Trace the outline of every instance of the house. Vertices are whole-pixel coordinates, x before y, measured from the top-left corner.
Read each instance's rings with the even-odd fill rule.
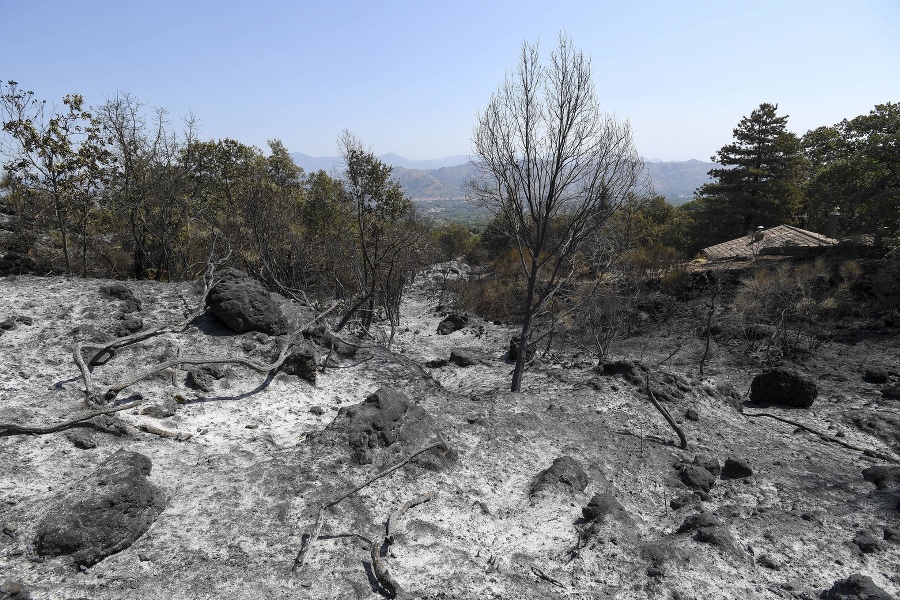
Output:
[[[767,230],[761,229],[755,233],[705,248],[702,251],[706,258],[713,260],[726,260],[745,259],[761,255],[796,255],[816,252],[820,249],[836,245],[839,241],[821,234],[787,225],[781,225]]]

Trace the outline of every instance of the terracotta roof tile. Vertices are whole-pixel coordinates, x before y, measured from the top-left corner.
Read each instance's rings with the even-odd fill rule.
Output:
[[[762,232],[763,236],[761,240],[753,241],[757,234],[745,236],[705,248],[701,251],[711,260],[749,257],[760,254],[778,254],[777,249],[795,247],[817,247],[834,245],[838,241],[821,234],[786,225],[781,225]]]

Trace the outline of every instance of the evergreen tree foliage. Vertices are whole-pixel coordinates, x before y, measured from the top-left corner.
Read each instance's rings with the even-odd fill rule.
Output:
[[[705,245],[717,243],[734,237],[738,237],[759,226],[769,227],[792,221],[800,205],[801,198],[800,177],[801,156],[799,138],[787,130],[787,116],[777,115],[777,105],[763,103],[747,117],[743,117],[733,132],[734,141],[720,149],[712,159],[721,166],[708,172],[715,180],[700,187],[697,193],[699,202],[693,207],[699,223],[708,233]]]

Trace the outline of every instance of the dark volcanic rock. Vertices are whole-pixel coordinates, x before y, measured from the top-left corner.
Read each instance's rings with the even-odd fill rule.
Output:
[[[468,317],[465,315],[451,313],[440,322],[437,329],[437,333],[440,335],[447,335],[463,328],[468,324]]]
[[[874,535],[871,531],[863,529],[857,532],[854,537],[853,542],[860,550],[862,552],[867,554],[879,551],[880,550],[880,546]]]
[[[78,565],[91,566],[106,557],[128,547],[149,528],[165,506],[164,493],[146,479],[153,463],[146,456],[133,452],[119,451],[104,462],[89,476],[71,486],[51,502],[44,516],[38,524],[35,539],[35,549],[39,555],[71,555]]]
[[[794,370],[781,367],[775,367],[764,371],[754,377],[751,384],[750,401],[783,405],[792,407],[807,408],[811,406],[818,393],[816,385],[813,381],[801,375]]]
[[[865,382],[876,384],[888,383],[888,374],[886,369],[876,367],[867,369],[864,372],[863,378]]]
[[[752,468],[746,459],[731,457],[726,459],[721,475],[724,478],[745,478],[751,476],[753,472]]]
[[[699,454],[695,456],[692,464],[702,467],[716,477],[722,472],[722,468],[717,458],[700,455]]]
[[[831,588],[822,594],[821,598],[825,600],[891,600],[891,596],[886,592],[877,586],[870,577],[858,574],[854,574],[846,579],[835,582]]]
[[[736,541],[723,521],[716,515],[706,512],[703,512],[688,516],[676,532],[678,534],[691,533],[694,540],[719,547],[737,556],[742,554]]]
[[[315,349],[311,344],[304,343],[293,347],[290,351],[280,369],[284,373],[297,376],[315,385],[318,366],[318,358]]]
[[[876,485],[876,489],[885,489],[900,483],[900,466],[877,465],[863,470],[862,473],[864,479]]]
[[[455,461],[456,456],[428,413],[422,408],[409,400],[402,392],[390,387],[381,387],[359,404],[342,408],[330,427],[346,428],[349,446],[354,459],[360,464],[372,464],[378,454],[382,455],[381,463],[393,463],[413,453],[436,443],[442,444],[441,448],[436,448],[417,457],[414,461],[429,468],[437,469],[449,466]]]
[[[76,448],[83,449],[91,449],[96,448],[97,444],[93,437],[88,432],[81,429],[74,429],[66,432],[66,437]]]
[[[115,328],[113,333],[118,337],[125,337],[142,330],[144,326],[142,319],[137,317],[124,318]]]
[[[900,384],[894,384],[894,385],[886,387],[882,390],[882,396],[887,399],[896,400],[900,400]]]
[[[238,270],[230,268],[215,274],[218,281],[208,293],[207,304],[215,316],[234,332],[241,333],[252,331],[258,331],[271,335],[280,335],[287,332],[287,324],[278,301],[260,283]]]
[[[706,469],[702,467],[694,465],[686,465],[681,469],[680,478],[683,483],[689,487],[695,489],[705,492],[709,492],[711,488],[715,485],[716,480],[716,476]]]
[[[668,505],[674,510],[679,510],[684,507],[698,503],[700,500],[698,496],[693,493],[689,493],[673,498]]]
[[[127,314],[140,311],[142,308],[142,303],[134,294],[132,290],[122,283],[115,283],[105,286],[101,286],[99,290],[101,295],[108,298],[121,300],[123,302],[122,311]]]
[[[188,386],[208,393],[213,391],[215,385],[215,381],[222,379],[226,374],[225,368],[221,365],[202,365],[189,370],[185,381]]]
[[[547,490],[556,489],[571,492],[582,491],[586,488],[588,481],[588,476],[578,461],[569,456],[563,456],[554,460],[551,466],[537,474],[531,483],[530,490],[531,495]]]
[[[616,513],[623,513],[625,512],[623,507],[611,492],[602,492],[594,495],[590,500],[586,506],[582,508],[582,515],[586,520],[603,522],[609,516]]]

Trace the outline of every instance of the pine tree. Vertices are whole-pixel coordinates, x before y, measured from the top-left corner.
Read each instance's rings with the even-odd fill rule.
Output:
[[[800,175],[800,142],[798,137],[787,129],[787,116],[777,116],[777,105],[763,103],[747,117],[743,117],[733,132],[734,141],[720,149],[712,159],[721,166],[708,172],[715,180],[700,187],[697,192],[700,202],[700,222],[706,221],[710,227],[711,243],[715,243],[745,234],[759,226],[769,227],[792,221],[801,200]]]

